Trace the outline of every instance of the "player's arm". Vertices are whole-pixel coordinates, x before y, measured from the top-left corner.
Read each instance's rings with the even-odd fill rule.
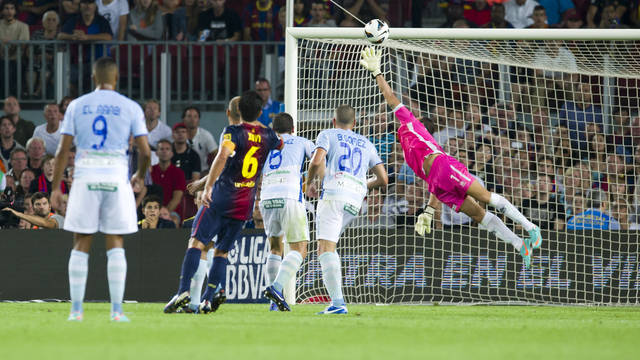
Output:
[[[361,53],[360,65],[372,73],[372,75],[376,80],[380,90],[387,103],[390,107],[395,109],[401,102],[395,95],[386,81],[380,69],[380,63],[382,55],[382,51],[371,47],[364,49]]]
[[[327,152],[325,149],[318,147],[314,152],[309,164],[308,174],[305,185],[307,190],[307,195],[311,197],[317,197],[317,190],[313,185],[316,178],[320,178],[324,175],[325,165],[325,160]]]
[[[138,165],[137,170],[132,179],[132,186],[134,187],[134,191],[141,191],[141,188],[144,187],[144,180],[147,172],[150,165],[151,159],[151,152],[147,135],[135,137],[135,141],[138,152]]]
[[[208,207],[211,200],[211,194],[212,188],[218,178],[222,172],[227,161],[227,160],[235,150],[235,145],[231,140],[225,139],[216,156],[214,160],[207,176],[202,197],[203,204]]]
[[[58,209],[62,204],[62,193],[60,189],[62,180],[68,161],[68,157],[73,141],[73,136],[66,134],[62,134],[55,157],[55,163],[52,184],[52,189],[50,198],[51,200],[51,205],[53,209]]]
[[[367,182],[367,188],[369,191],[376,188],[388,185],[388,176],[383,164],[381,163],[375,166],[370,170],[375,174],[375,178],[369,179]]]
[[[187,190],[189,194],[194,195],[196,192],[204,189],[206,182],[208,178],[208,174],[203,177],[195,180],[188,184],[187,185]]]

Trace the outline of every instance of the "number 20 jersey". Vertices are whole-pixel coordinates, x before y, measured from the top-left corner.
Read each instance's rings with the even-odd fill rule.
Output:
[[[94,178],[98,180],[128,180],[128,151],[130,134],[135,137],[148,135],[143,112],[141,108],[137,103],[114,91],[108,90],[96,90],[71,101],[65,113],[64,120],[61,125],[61,133],[73,136],[76,149],[74,179],[89,178]]]
[[[382,162],[373,144],[366,138],[349,130],[333,128],[320,132],[316,141],[316,149],[321,148],[327,151],[327,162],[323,185],[322,199],[343,201],[359,208],[367,191],[367,176],[368,170]]]
[[[288,134],[281,135],[285,147],[281,150],[272,150],[263,169],[261,193],[261,200],[280,198],[284,198],[302,201],[302,178],[301,173],[305,158],[311,158],[314,147],[313,143],[305,138]]]
[[[220,215],[240,220],[248,220],[252,215],[256,192],[256,181],[259,176],[270,150],[282,148],[282,141],[272,129],[257,125],[243,123],[239,125],[232,125],[225,128],[223,135],[223,141],[222,146],[231,146],[235,152],[227,161],[223,170],[213,187],[211,208]]]

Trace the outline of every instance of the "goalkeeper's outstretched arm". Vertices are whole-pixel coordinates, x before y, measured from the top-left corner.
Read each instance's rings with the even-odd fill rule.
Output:
[[[380,90],[389,106],[394,109],[401,103],[395,95],[386,81],[380,69],[380,63],[383,51],[370,47],[361,52],[361,60],[359,64],[372,73],[372,75],[376,80]]]

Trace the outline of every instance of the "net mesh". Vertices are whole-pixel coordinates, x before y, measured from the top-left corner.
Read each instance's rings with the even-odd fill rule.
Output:
[[[525,269],[516,249],[477,227],[471,219],[444,206],[437,207],[435,231],[422,238],[413,232],[414,222],[429,198],[426,183],[408,168],[396,137],[397,123],[368,72],[359,67],[360,51],[369,44],[362,40],[298,39],[297,133],[314,141],[319,131],[332,127],[333,110],[340,104],[350,104],[358,111],[355,131],[371,139],[385,164],[391,180],[386,188],[369,193],[356,220],[347,227],[337,247],[343,264],[343,290],[349,303],[491,302],[496,303],[600,303],[637,304],[640,279],[638,272],[638,236],[629,230],[637,228],[636,217],[640,187],[635,185],[640,126],[637,101],[640,51],[637,41],[533,41],[389,40],[383,44],[383,73],[397,96],[427,128],[448,153],[467,166],[472,175],[490,191],[501,194],[543,229],[544,246],[534,252],[531,269]],[[297,297],[298,302],[324,302],[328,301],[315,251],[315,219],[313,215],[310,253],[298,274]],[[517,235],[527,236],[523,229],[487,206],[487,210],[498,214]]]

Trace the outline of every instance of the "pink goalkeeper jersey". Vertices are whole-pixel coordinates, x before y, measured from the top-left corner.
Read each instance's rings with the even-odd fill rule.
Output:
[[[398,130],[398,134],[401,145],[403,149],[405,159],[410,168],[420,177],[426,181],[427,179],[422,166],[425,158],[430,155],[436,153],[446,154],[442,148],[435,140],[422,123],[416,119],[406,106],[400,104],[393,110],[401,125]]]

